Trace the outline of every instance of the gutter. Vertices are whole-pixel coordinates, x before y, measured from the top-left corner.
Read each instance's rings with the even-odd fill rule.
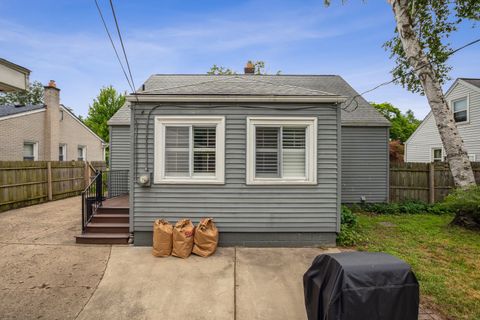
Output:
[[[256,103],[260,102],[269,103],[332,103],[339,104],[346,101],[348,97],[338,96],[266,96],[254,95],[250,96],[242,95],[166,95],[144,94],[133,94],[126,97],[127,102],[176,102],[199,103]]]

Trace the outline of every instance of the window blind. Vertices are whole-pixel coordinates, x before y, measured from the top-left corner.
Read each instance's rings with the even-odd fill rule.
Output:
[[[165,129],[165,174],[168,176],[190,176],[190,171],[189,167],[190,159],[189,145],[190,127],[186,126],[167,126]]]
[[[256,177],[279,177],[279,128],[271,127],[256,127],[255,132],[255,147],[256,151],[255,158],[256,163],[255,167]]]
[[[194,155],[193,158],[194,174],[209,175],[215,175],[215,161],[216,139],[216,127],[193,127],[193,151]]]
[[[305,169],[305,164],[306,160],[305,155],[306,152],[305,147],[305,136],[306,128],[290,128],[284,127],[282,130],[282,172],[284,177],[305,177],[306,174]]]
[[[256,127],[255,132],[255,162],[255,172],[257,177],[306,177],[306,127]]]

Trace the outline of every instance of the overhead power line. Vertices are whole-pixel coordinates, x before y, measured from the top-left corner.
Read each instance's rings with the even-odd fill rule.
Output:
[[[118,21],[116,15],[114,7],[113,2],[114,1],[110,0],[110,5],[114,19],[118,35],[121,45],[124,56],[126,63],[127,67],[130,77],[133,87],[136,88],[133,78],[130,66],[126,52],[122,36],[120,30]],[[136,93],[136,91],[134,88],[133,93]]]
[[[361,96],[368,93],[373,91],[376,90],[381,87],[392,83],[400,79],[402,77],[397,77],[393,79],[379,84],[374,87],[352,97],[349,103],[345,105],[342,109],[347,112],[353,112],[358,108],[359,104],[357,100],[356,99]],[[448,57],[470,46],[480,42],[480,38],[475,40],[474,40],[448,53],[447,56]],[[421,65],[415,69],[410,71],[409,73],[412,73],[421,69],[430,63],[426,63]],[[347,109],[354,103],[355,103],[355,107],[351,110]]]
[[[134,87],[129,78],[124,67],[117,50],[114,42],[112,38],[106,23],[100,7],[97,0],[94,0],[99,14],[109,39],[121,68],[125,77],[130,88],[133,92],[135,91]]]

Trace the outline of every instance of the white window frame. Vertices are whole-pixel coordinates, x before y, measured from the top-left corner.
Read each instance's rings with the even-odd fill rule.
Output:
[[[445,155],[443,147],[432,147],[431,150],[431,161],[432,163],[436,161],[434,157],[434,151],[440,149],[441,151],[441,157],[440,161],[444,161],[445,159]]]
[[[466,100],[466,120],[464,121],[459,122],[455,121],[456,124],[465,124],[469,123],[470,118],[469,116],[470,106],[469,95],[466,95],[466,96],[451,100],[450,102],[450,106],[453,113],[455,116],[454,103],[462,100]]]
[[[67,144],[63,143],[62,142],[59,146],[60,149],[60,147],[62,148],[62,152],[63,160],[60,161],[67,161]],[[59,159],[60,157],[60,152],[59,154]]]
[[[317,184],[317,124],[318,120],[317,117],[247,117],[247,170],[246,185],[313,185]],[[290,126],[306,126],[305,146],[306,156],[305,155],[306,165],[305,163],[306,177],[281,177],[277,178],[267,177],[255,177],[255,126],[269,127]]]
[[[155,116],[154,165],[154,184],[224,184],[225,178],[225,117],[221,116]],[[168,126],[203,126],[201,125],[212,126],[216,126],[215,175],[193,175],[189,177],[178,177],[166,176],[164,164],[165,162],[165,128]],[[190,146],[191,150],[194,147]]]
[[[469,160],[472,162],[476,162],[476,154],[468,154]]]
[[[33,145],[33,157],[34,159],[29,161],[38,161],[38,142],[34,141],[24,141],[23,145],[22,146],[26,145],[24,144],[29,144]],[[24,159],[23,148],[22,149],[22,159]],[[27,161],[29,160],[25,160],[23,161]]]
[[[87,161],[87,147],[83,145],[78,145],[77,150],[77,161]],[[83,158],[82,160],[78,160],[78,149],[83,149]]]

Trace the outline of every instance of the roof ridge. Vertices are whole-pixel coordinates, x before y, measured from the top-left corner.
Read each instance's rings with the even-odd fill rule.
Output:
[[[219,81],[222,79],[211,79],[213,80],[204,81],[193,84],[181,85],[170,87],[166,87],[158,89],[150,90],[146,90],[141,92],[140,94],[142,93],[146,93],[156,91],[162,91],[170,89],[182,88],[192,86],[213,82]]]
[[[277,74],[257,74],[253,75],[245,74],[223,74],[215,75],[195,73],[165,73],[163,74],[159,73],[155,73],[157,74],[153,74],[148,78],[155,76],[197,76],[220,77],[224,77],[245,76],[268,77],[337,77],[340,75],[334,74]]]

